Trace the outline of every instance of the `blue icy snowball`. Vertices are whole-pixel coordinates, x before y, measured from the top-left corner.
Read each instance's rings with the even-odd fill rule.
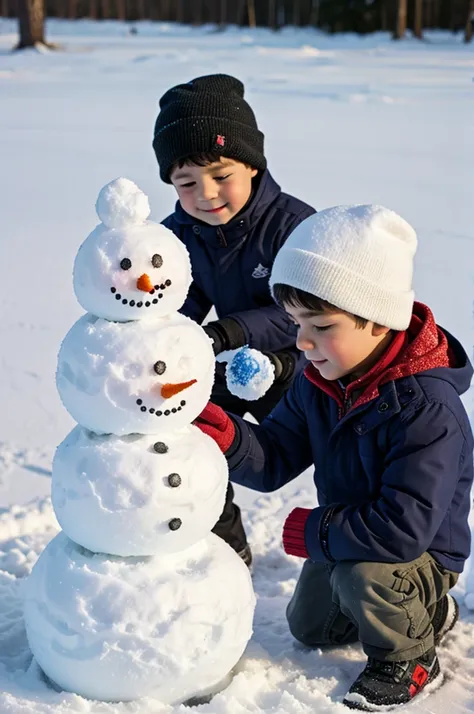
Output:
[[[260,364],[250,352],[249,348],[244,348],[236,354],[229,366],[229,370],[232,383],[243,386],[247,386],[251,381],[261,370]]]

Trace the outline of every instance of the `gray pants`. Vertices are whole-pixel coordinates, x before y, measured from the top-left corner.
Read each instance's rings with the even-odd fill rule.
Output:
[[[348,643],[360,640],[367,655],[380,660],[401,661],[417,658],[434,646],[434,634],[431,622],[437,603],[457,582],[458,574],[445,569],[434,560],[430,554],[426,553],[415,560],[407,563],[388,563],[344,561],[332,566],[306,561],[304,565],[293,596],[287,608],[287,615],[290,631],[297,640],[310,647]]]

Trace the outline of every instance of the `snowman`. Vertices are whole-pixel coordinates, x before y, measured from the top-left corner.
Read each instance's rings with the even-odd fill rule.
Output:
[[[192,424],[210,398],[215,364],[211,341],[200,326],[176,312],[184,303],[192,278],[188,251],[169,230],[148,220],[148,198],[130,181],[119,178],[101,190],[96,206],[101,223],[79,248],[74,267],[74,291],[85,312],[63,340],[58,357],[57,387],[64,406],[78,423],[56,450],[53,466],[52,497],[56,515],[62,529],[40,556],[25,587],[25,621],[30,647],[39,666],[55,686],[89,698],[107,701],[129,701],[146,695],[172,705],[217,691],[240,658],[251,635],[255,599],[248,570],[237,554],[211,531],[223,510],[228,474],[226,461],[214,441]],[[273,382],[273,372],[267,357],[246,348],[226,356],[229,388],[248,398],[259,398]]]

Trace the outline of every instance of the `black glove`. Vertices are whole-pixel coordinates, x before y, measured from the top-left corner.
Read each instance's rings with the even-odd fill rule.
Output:
[[[213,346],[214,354],[217,355],[226,350],[236,349],[246,344],[246,337],[243,329],[237,321],[231,318],[223,318],[223,319],[208,323],[203,329],[206,333],[213,341]]]
[[[275,373],[275,382],[284,383],[290,380],[293,376],[295,365],[295,360],[293,355],[288,352],[279,352],[277,353],[264,353],[269,359],[274,367]]]

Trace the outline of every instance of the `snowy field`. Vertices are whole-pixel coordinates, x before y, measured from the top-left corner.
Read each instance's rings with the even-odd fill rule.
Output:
[[[81,312],[72,292],[71,267],[77,248],[95,224],[94,202],[101,186],[120,175],[133,179],[150,197],[153,218],[159,220],[173,210],[173,189],[160,184],[150,140],[159,96],[172,84],[217,71],[234,73],[246,83],[247,95],[265,133],[270,170],[281,185],[319,209],[339,203],[378,202],[397,210],[415,226],[420,238],[416,280],[417,298],[430,304],[439,322],[459,337],[470,354],[473,345],[474,245],[472,218],[474,175],[474,49],[449,34],[432,34],[424,44],[408,40],[394,45],[386,36],[328,38],[310,31],[256,32],[230,30],[225,32],[138,23],[136,35],[118,23],[50,22],[47,38],[64,46],[60,53],[10,55],[15,39],[15,23],[0,19],[0,388],[2,407],[0,422],[0,714],[158,714],[193,710],[167,707],[149,699],[123,706],[97,703],[49,689],[31,662],[21,617],[21,583],[56,528],[49,498],[52,452],[74,424],[59,402],[54,383],[56,356],[62,338]],[[341,699],[364,664],[359,647],[308,651],[293,642],[283,615],[302,563],[284,554],[279,543],[284,517],[292,507],[314,505],[310,473],[282,491],[264,498],[239,490],[239,502],[245,505],[250,538],[255,556],[254,583],[258,598],[254,635],[230,687],[196,710],[203,714],[297,714],[345,712]],[[474,712],[474,617],[463,607],[461,620],[440,650],[446,680],[440,690],[405,710],[434,714]],[[462,601],[465,578],[455,590]],[[466,395],[466,407],[472,412],[472,395]]]

